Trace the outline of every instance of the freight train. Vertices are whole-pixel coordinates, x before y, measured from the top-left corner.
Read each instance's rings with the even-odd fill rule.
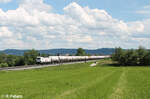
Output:
[[[71,62],[82,61],[86,61],[84,62],[91,60],[95,60],[107,58],[111,57],[109,56],[50,56],[48,57],[38,57],[36,58],[36,62],[39,64],[44,64],[51,63],[49,64],[56,63],[60,63]]]

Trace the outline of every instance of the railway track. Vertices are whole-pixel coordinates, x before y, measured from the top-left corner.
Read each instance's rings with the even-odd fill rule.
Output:
[[[0,71],[12,71],[21,70],[34,69],[42,68],[47,67],[54,66],[58,66],[64,64],[62,65],[67,64],[65,65],[70,64],[83,63],[85,63],[85,61],[78,61],[79,62],[72,62],[62,63],[50,64],[40,65],[36,64],[38,65],[32,65],[22,66],[8,67],[0,68]],[[86,61],[87,62],[93,62],[98,60],[88,60],[90,61]]]

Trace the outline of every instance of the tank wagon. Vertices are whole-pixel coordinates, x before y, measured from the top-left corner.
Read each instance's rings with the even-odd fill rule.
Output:
[[[36,58],[36,62],[40,64],[48,64],[49,63],[50,64],[55,63],[59,63],[72,62],[81,61],[96,60],[101,59],[108,58],[111,56],[51,56],[47,57],[38,57]]]

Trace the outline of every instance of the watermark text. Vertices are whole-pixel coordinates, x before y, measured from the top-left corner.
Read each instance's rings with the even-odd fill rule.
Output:
[[[23,95],[19,95],[9,94],[4,94],[6,95],[1,95],[1,98],[8,98],[19,99],[23,98]]]

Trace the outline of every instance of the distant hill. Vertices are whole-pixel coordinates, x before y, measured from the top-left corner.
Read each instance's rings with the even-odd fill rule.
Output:
[[[76,54],[77,50],[78,49],[48,49],[46,50],[37,50],[41,53],[55,55],[59,54],[58,53],[62,55],[69,54],[73,54],[71,55]],[[93,54],[91,55],[96,54],[108,55],[112,54],[114,52],[114,48],[100,48],[102,49],[97,49],[93,50],[83,49],[87,52],[85,53],[91,54]],[[13,55],[23,55],[24,53],[25,52],[29,50],[23,50],[11,49],[7,49],[5,50],[0,51],[0,53],[3,53]]]

